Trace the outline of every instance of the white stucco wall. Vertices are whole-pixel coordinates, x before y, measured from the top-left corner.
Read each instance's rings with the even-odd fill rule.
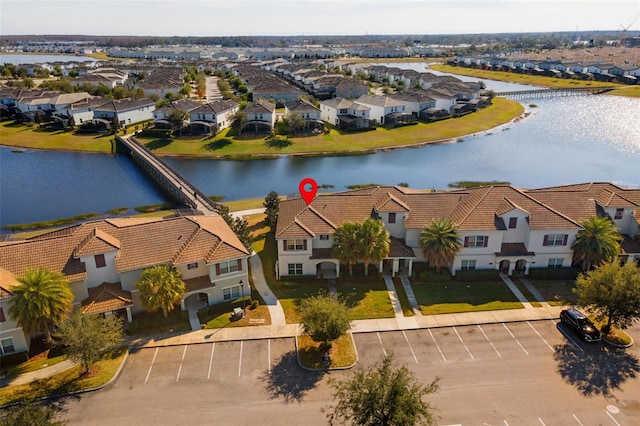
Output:
[[[105,282],[111,282],[111,283],[120,281],[120,276],[115,267],[115,258],[118,252],[114,251],[112,252],[104,253],[106,266],[100,268],[96,267],[95,256],[93,255],[80,257],[80,261],[84,263],[87,274],[86,284],[87,288],[95,287]]]

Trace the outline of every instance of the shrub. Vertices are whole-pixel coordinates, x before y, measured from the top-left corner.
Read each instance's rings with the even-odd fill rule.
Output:
[[[254,298],[251,302],[250,309],[255,310],[259,305],[259,300],[255,299]]]
[[[139,322],[135,320],[128,324],[128,328],[127,332],[131,335],[139,333],[140,327],[140,326]]]
[[[186,320],[188,320],[189,316],[189,314],[188,310],[182,310],[181,309],[180,314],[181,319]]]
[[[206,318],[209,312],[207,307],[203,307],[198,310],[198,316],[201,318]],[[187,313],[187,319],[188,317],[188,311]]]
[[[576,279],[579,272],[577,268],[570,267],[572,268],[531,268],[529,271],[529,275],[531,279],[544,280],[570,280],[572,281]]]
[[[29,360],[28,352],[20,352],[15,354],[5,355],[0,358],[0,363],[3,369],[7,367],[17,365],[25,362]]]
[[[499,279],[500,271],[491,269],[489,270],[458,271],[456,273],[455,280],[461,282],[469,282],[490,281],[494,281]]]

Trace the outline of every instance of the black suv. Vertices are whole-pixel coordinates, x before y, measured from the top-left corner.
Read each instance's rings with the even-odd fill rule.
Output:
[[[574,308],[569,308],[561,311],[560,316],[561,322],[571,328],[587,342],[600,341],[601,337],[600,331],[595,326],[583,313]]]

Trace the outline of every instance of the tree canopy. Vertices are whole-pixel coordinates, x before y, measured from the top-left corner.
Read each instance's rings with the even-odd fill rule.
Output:
[[[372,218],[368,218],[359,226],[358,237],[360,242],[359,255],[364,263],[365,271],[365,275],[368,275],[368,268],[369,264],[375,264],[386,258],[390,252],[390,237],[383,224],[380,220]]]
[[[581,266],[585,270],[589,269],[601,263],[613,260],[620,253],[620,242],[622,238],[617,228],[612,220],[607,217],[602,217],[594,216],[579,222],[583,229],[578,231],[576,240],[571,247],[574,253],[574,263]]]
[[[51,331],[66,318],[71,310],[74,296],[68,282],[61,273],[53,272],[45,268],[37,269],[27,269],[22,277],[17,278],[20,284],[12,288],[13,297],[9,300],[9,315],[16,319],[18,325],[29,335],[39,332],[44,332],[47,341],[52,342]]]
[[[67,421],[57,420],[59,410],[53,406],[31,401],[5,408],[0,411],[0,426],[62,426],[67,424]]]
[[[80,309],[75,309],[69,317],[60,324],[59,328],[55,334],[56,340],[62,345],[66,347],[66,351],[71,359],[82,364],[87,373],[91,365],[101,359],[102,355],[107,351],[119,346],[123,341],[122,321],[116,316],[102,317],[98,315],[83,315]]]
[[[182,280],[179,272],[174,268],[166,264],[146,268],[142,271],[142,279],[135,284],[140,292],[140,297],[142,305],[151,312],[161,309],[165,318],[169,315],[167,314],[174,309],[175,305],[179,303],[185,291],[185,284]]]
[[[334,233],[333,256],[342,263],[346,263],[349,268],[349,274],[353,276],[353,271],[352,267],[360,258],[359,251],[360,243],[358,237],[358,233],[359,225],[355,223],[347,221],[337,228]]]
[[[435,378],[432,382],[425,386],[418,383],[411,371],[406,366],[394,367],[392,354],[386,354],[373,366],[365,371],[361,369],[353,372],[349,378],[342,380],[330,379],[329,383],[333,390],[333,399],[335,403],[331,406],[327,416],[331,425],[349,422],[354,425],[365,426],[392,426],[433,425],[438,420],[430,403],[423,401],[427,395],[435,393],[438,389],[439,378]]]
[[[439,272],[442,268],[451,267],[454,261],[456,255],[460,250],[462,245],[456,228],[452,221],[448,218],[436,218],[421,231],[420,238],[420,243],[425,259],[430,266]]]
[[[265,208],[265,212],[266,216],[265,221],[266,225],[270,228],[271,232],[275,232],[279,211],[279,207],[280,201],[278,193],[272,190],[265,198],[263,205]]]
[[[351,328],[351,322],[348,316],[348,309],[344,303],[334,298],[327,294],[319,294],[302,300],[300,306],[301,322],[304,332],[310,336],[315,341],[328,345],[331,341],[335,340],[346,333]]]
[[[594,311],[598,320],[607,319],[607,324],[603,328],[603,332],[608,333],[612,325],[624,329],[631,325],[633,321],[640,319],[640,270],[635,263],[626,263],[621,266],[615,261],[602,264],[596,268],[579,275],[576,284],[575,292],[578,297],[578,304]]]

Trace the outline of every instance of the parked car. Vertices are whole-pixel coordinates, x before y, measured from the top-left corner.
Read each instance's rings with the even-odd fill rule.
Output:
[[[578,310],[574,308],[569,308],[561,310],[560,317],[561,322],[570,328],[575,332],[583,339],[587,342],[601,341],[601,333],[594,324],[590,321],[588,317]]]

